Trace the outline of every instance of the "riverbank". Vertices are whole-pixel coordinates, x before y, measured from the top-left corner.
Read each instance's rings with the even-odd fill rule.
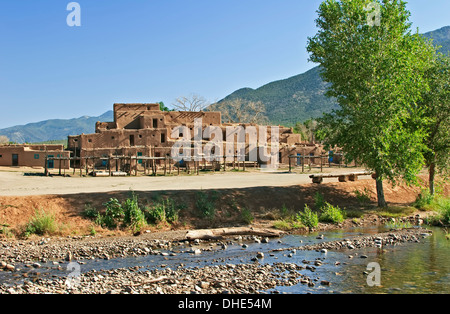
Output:
[[[382,243],[381,251],[410,243],[419,243],[431,234],[427,229],[416,228],[356,237],[349,240],[328,241],[327,237],[319,239],[320,243],[296,247],[290,246],[272,250],[268,248],[275,246],[283,247],[283,240],[270,240],[271,245],[260,240],[254,249],[260,249],[261,253],[248,248],[258,239],[254,237],[236,237],[223,241],[194,241],[190,243],[175,243],[146,240],[132,243],[128,242],[114,243],[118,253],[126,247],[133,257],[139,255],[145,256],[156,255],[161,257],[163,262],[172,260],[171,265],[139,266],[94,270],[79,273],[75,276],[67,275],[72,269],[66,260],[55,258],[49,266],[33,263],[22,265],[12,272],[22,283],[0,285],[0,293],[13,294],[40,294],[47,293],[58,294],[62,293],[79,294],[127,294],[142,293],[155,294],[159,293],[176,294],[192,293],[213,294],[251,294],[275,292],[282,287],[292,287],[298,285],[319,289],[332,287],[335,282],[330,282],[329,276],[322,275],[321,267],[339,270],[338,265],[350,263],[342,256],[329,255],[332,251],[352,254],[359,259],[367,258],[360,250]],[[113,254],[106,256],[108,247],[97,247],[91,244],[86,247],[82,247],[70,257],[83,269],[87,259],[74,257],[88,248],[92,249],[92,255],[83,257],[90,259],[106,259],[113,258]],[[248,259],[240,257],[241,262],[226,262],[226,258],[215,257],[228,250],[226,246],[240,246],[242,252],[248,251]],[[208,261],[212,265],[189,267],[183,264],[184,256],[189,256],[201,264],[203,254],[215,258]],[[45,268],[62,271],[62,276],[43,277],[38,274],[46,272]],[[319,256],[302,258],[302,254],[295,251],[318,251]],[[291,258],[294,262],[277,262],[278,256],[285,260]],[[273,262],[265,263],[273,257]],[[294,253],[298,259],[292,259]],[[251,259],[251,263],[245,261]]]
[[[382,217],[398,217],[415,215],[415,208],[410,207],[421,191],[419,187],[409,186],[393,186],[386,184],[385,195],[391,207],[386,211],[379,211],[376,206],[376,194],[374,181],[369,179],[354,182],[314,184],[304,184],[288,186],[264,186],[244,188],[235,188],[200,190],[192,190],[187,187],[174,191],[161,190],[149,191],[136,190],[132,191],[116,191],[104,193],[90,193],[58,195],[0,196],[0,237],[7,240],[23,238],[26,234],[27,226],[37,213],[45,213],[53,221],[50,230],[44,230],[43,236],[52,238],[94,235],[98,237],[114,237],[127,236],[135,232],[122,228],[108,229],[99,225],[94,219],[87,217],[86,213],[105,213],[105,204],[112,199],[122,202],[130,198],[131,193],[137,196],[140,208],[152,208],[168,201],[179,210],[176,221],[147,224],[141,231],[153,233],[172,231],[184,231],[196,229],[245,226],[249,225],[271,227],[303,210],[306,204],[314,210],[318,196],[325,201],[346,211],[349,220],[344,223],[344,228],[354,224],[367,225]],[[443,194],[450,195],[450,186],[445,184]],[[335,228],[335,225],[321,225],[320,229]],[[243,180],[243,175],[229,177],[235,180]],[[78,180],[86,180],[92,183],[93,178],[84,178]],[[276,174],[282,178],[285,174]]]

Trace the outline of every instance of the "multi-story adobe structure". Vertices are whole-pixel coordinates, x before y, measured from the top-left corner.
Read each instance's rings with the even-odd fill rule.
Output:
[[[203,130],[210,126],[220,127],[225,139],[226,133],[226,128],[232,126],[242,126],[246,128],[250,126],[258,127],[257,125],[247,124],[238,125],[221,123],[221,112],[190,112],[160,111],[160,104],[114,104],[114,122],[97,122],[95,134],[84,134],[68,137],[68,148],[74,157],[81,157],[81,163],[89,157],[96,157],[105,167],[106,158],[116,156],[136,156],[163,157],[170,156],[172,148],[179,138],[172,138],[173,129],[181,126],[190,131],[190,141],[194,142],[195,119],[201,119]],[[321,146],[301,141],[300,135],[294,134],[293,129],[279,126],[279,163],[289,164],[289,156],[293,155],[312,156],[318,156],[323,153]],[[268,135],[267,141],[270,145],[271,138],[270,127],[267,127]],[[248,161],[250,148],[247,144],[245,156]],[[180,137],[185,137],[185,134],[179,134]],[[210,140],[203,138],[204,143]],[[248,140],[248,133],[246,139]]]

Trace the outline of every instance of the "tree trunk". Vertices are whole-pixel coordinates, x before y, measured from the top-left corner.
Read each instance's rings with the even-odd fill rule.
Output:
[[[435,193],[435,179],[436,165],[434,162],[430,164],[429,171],[429,187],[430,195],[432,195],[432,197]]]
[[[384,194],[383,185],[383,181],[378,175],[376,181],[376,186],[378,203],[378,207],[382,208],[387,207],[387,205]]]

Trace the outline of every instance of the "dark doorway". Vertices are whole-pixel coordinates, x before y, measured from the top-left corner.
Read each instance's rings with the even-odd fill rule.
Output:
[[[19,158],[18,154],[12,154],[12,166],[19,166]]]
[[[153,119],[153,128],[158,128],[158,119]]]
[[[48,169],[54,169],[54,160],[52,159],[48,159],[48,166],[47,164]],[[48,155],[48,158],[54,158],[54,155]]]
[[[135,146],[135,142],[134,135],[130,135],[130,146]]]

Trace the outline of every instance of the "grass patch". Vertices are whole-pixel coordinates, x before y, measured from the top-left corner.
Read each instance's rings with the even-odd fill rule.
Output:
[[[245,208],[241,210],[241,217],[243,221],[247,224],[252,224],[254,220],[254,217],[252,213],[249,209]]]
[[[0,225],[0,235],[2,235],[7,238],[13,238],[14,236],[10,229],[9,230],[8,226],[4,225]]]
[[[294,220],[278,220],[273,222],[273,227],[279,230],[286,231],[290,231],[304,228],[305,226],[299,222]]]
[[[196,204],[197,209],[199,212],[201,217],[210,219],[214,219],[214,218],[216,214],[216,202],[218,198],[218,193],[215,191],[211,192],[209,195],[203,191],[199,191],[196,196],[197,197]]]
[[[175,201],[169,198],[165,199],[161,198],[155,201],[153,205],[145,207],[144,213],[146,218],[148,222],[154,224],[167,223],[171,224],[173,223],[177,223],[179,219],[179,212],[186,206],[180,206],[175,203]]]
[[[383,208],[383,210],[375,213],[378,215],[385,218],[399,218],[410,215],[414,213],[416,209],[414,207],[406,206],[388,206],[387,208]]]
[[[364,210],[352,208],[353,209],[346,209],[345,212],[345,217],[348,218],[360,219],[361,218],[367,213],[365,212],[364,211]]]
[[[36,210],[34,215],[26,225],[24,235],[28,237],[34,234],[42,236],[45,235],[53,235],[57,232],[58,228],[54,215],[43,210]]]
[[[432,202],[433,210],[437,213],[434,216],[427,218],[427,224],[439,226],[450,226],[450,198],[437,198]]]

